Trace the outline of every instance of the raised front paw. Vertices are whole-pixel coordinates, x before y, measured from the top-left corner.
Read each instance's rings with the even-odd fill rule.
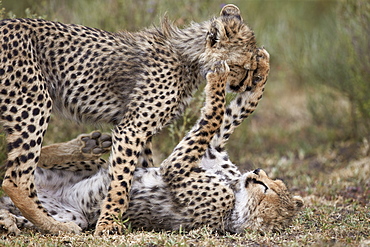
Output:
[[[213,81],[217,82],[221,80],[226,80],[228,75],[230,71],[230,69],[227,63],[223,60],[224,61],[219,61],[213,64],[210,71],[207,74],[207,81],[209,82],[213,82]]]
[[[256,55],[257,63],[257,69],[254,71],[253,76],[253,81],[252,79],[253,85],[255,85],[265,83],[267,79],[269,72],[270,68],[269,61],[270,56],[268,52],[263,48],[259,48],[257,52],[257,57]]]
[[[111,149],[112,144],[112,140],[111,136],[107,134],[103,134],[97,131],[95,131],[89,134],[83,134],[78,137],[81,143],[81,152],[84,154],[90,154],[98,157],[105,153],[108,153]]]

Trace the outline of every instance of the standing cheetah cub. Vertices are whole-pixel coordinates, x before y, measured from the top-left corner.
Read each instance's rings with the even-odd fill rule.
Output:
[[[24,19],[0,20],[0,111],[1,121],[7,134],[8,152],[7,168],[3,183],[3,189],[26,218],[42,230],[53,233],[64,232],[79,232],[80,228],[72,222],[62,223],[55,221],[40,202],[35,187],[33,172],[39,164],[42,140],[47,128],[52,109],[56,112],[77,122],[110,123],[115,125],[112,135],[112,151],[109,159],[111,180],[108,192],[102,205],[100,217],[96,226],[95,234],[121,232],[122,227],[113,219],[125,213],[129,204],[129,196],[133,175],[140,153],[150,154],[150,138],[182,113],[193,93],[204,80],[205,76],[217,61],[226,61],[230,69],[227,80],[229,90],[242,91],[251,87],[252,75],[256,67],[256,44],[253,31],[243,22],[239,9],[233,5],[226,5],[222,9],[219,17],[200,23],[194,23],[190,27],[180,30],[164,19],[160,28],[155,28],[133,33],[124,32],[112,33],[82,26],[41,20]]]
[[[269,69],[269,57],[267,52],[262,49],[257,52],[258,67],[253,76],[253,84],[249,90],[240,94],[226,107],[224,106],[225,84],[228,71],[227,63],[217,63],[213,71],[207,74],[206,101],[200,119],[174,150],[172,154],[157,168],[136,168],[130,195],[130,206],[121,219],[129,219],[128,222],[132,227],[147,230],[177,230],[181,228],[188,230],[207,225],[218,231],[242,232],[246,229],[254,229],[263,231],[270,230],[280,231],[286,227],[303,204],[302,198],[290,194],[282,181],[270,179],[265,172],[259,169],[242,174],[229,159],[225,149],[226,142],[237,126],[253,112],[262,96]],[[36,168],[36,187],[42,203],[55,219],[62,222],[73,222],[83,229],[91,228],[97,223],[101,202],[108,191],[110,180],[106,162],[102,160],[69,163],[65,164],[63,160],[74,161],[78,151],[70,157],[63,150],[64,144],[59,144],[60,149],[43,149],[42,154],[47,153],[61,158],[58,164],[44,164],[52,169]],[[33,227],[14,207],[9,198],[0,198],[0,215],[3,220],[0,223],[11,232],[19,232],[17,227]],[[71,141],[68,145],[75,143],[82,146],[82,155],[90,150],[103,152],[110,140],[106,137],[100,137],[87,148],[82,140],[91,140],[84,136]]]

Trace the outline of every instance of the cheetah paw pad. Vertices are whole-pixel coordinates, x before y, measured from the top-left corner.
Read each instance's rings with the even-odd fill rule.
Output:
[[[99,156],[110,151],[112,144],[112,140],[111,136],[107,134],[103,134],[97,131],[95,131],[87,135],[82,135],[79,137],[82,144],[81,152],[85,154],[91,154]]]

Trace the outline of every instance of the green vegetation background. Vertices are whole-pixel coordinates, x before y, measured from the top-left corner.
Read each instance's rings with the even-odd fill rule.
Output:
[[[345,228],[344,238],[336,237],[342,241],[356,243],[369,237],[369,217],[370,183],[369,178],[370,104],[370,0],[343,0],[339,1],[317,0],[304,1],[296,0],[236,0],[232,2],[240,8],[243,18],[254,30],[259,44],[267,49],[271,56],[271,71],[264,96],[254,115],[244,122],[232,137],[228,146],[231,159],[244,170],[260,167],[266,170],[274,177],[283,178],[292,190],[304,196],[317,196],[333,202],[344,197],[344,205],[354,207],[361,206],[363,211],[364,229],[357,229],[358,234],[351,235],[351,230]],[[161,17],[166,15],[180,27],[188,25],[191,21],[200,22],[218,14],[222,5],[227,2],[216,0],[138,0],[134,1],[114,0],[15,0],[2,0],[2,18],[25,17],[34,17],[69,23],[76,23],[112,31],[128,30],[133,31],[158,24]],[[158,163],[170,153],[175,145],[191,126],[196,118],[193,113],[199,111],[202,100],[201,89],[184,116],[154,139],[156,163]],[[82,133],[97,129],[110,130],[111,126],[82,126],[53,116],[43,144],[66,141]],[[0,162],[3,163],[6,157],[5,140],[3,134],[0,139]],[[313,220],[312,208],[308,207],[300,221]],[[336,182],[331,183],[327,178],[331,174],[339,174]],[[360,165],[350,168],[356,161],[360,161]],[[326,208],[319,208],[322,212],[327,213]]]

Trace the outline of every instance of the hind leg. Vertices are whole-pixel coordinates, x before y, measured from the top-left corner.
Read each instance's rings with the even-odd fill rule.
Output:
[[[78,137],[67,142],[54,144],[43,147],[41,152],[40,161],[38,162],[38,166],[45,169],[53,169],[75,171],[97,171],[101,166],[96,164],[100,164],[99,159],[103,154],[110,152],[112,143],[110,134],[102,134],[98,131],[95,131],[89,134],[80,134]],[[90,162],[83,162],[88,161]]]
[[[67,232],[79,232],[80,228],[75,223],[60,223],[53,219],[47,212],[42,205],[37,196],[34,180],[34,172],[40,157],[41,145],[50,115],[52,102],[45,88],[41,85],[34,85],[33,88],[26,93],[20,92],[17,96],[25,102],[29,101],[31,104],[19,105],[15,98],[7,98],[11,106],[2,105],[2,120],[4,123],[4,128],[7,132],[8,156],[6,167],[6,171],[3,183],[3,189],[26,218],[36,225],[41,230],[52,233]]]

